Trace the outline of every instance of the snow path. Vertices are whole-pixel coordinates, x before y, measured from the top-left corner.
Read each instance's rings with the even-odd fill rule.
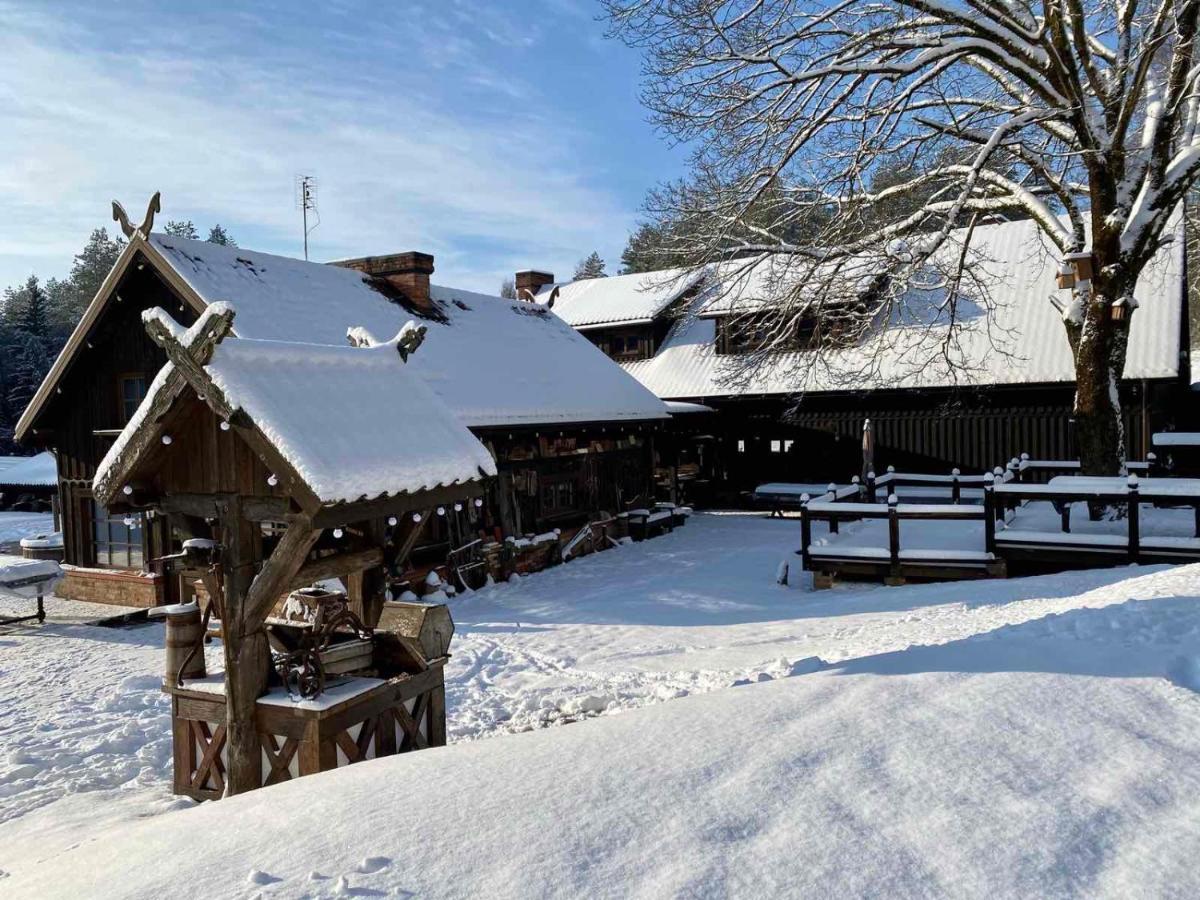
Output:
[[[695,787],[716,770],[729,790],[753,776],[753,766],[728,771],[682,740],[699,727],[683,709],[704,710],[714,734],[788,733],[797,715],[817,730],[795,746],[799,758],[771,763],[806,776],[812,794],[793,798],[822,829],[821,808],[831,833],[801,842],[815,856],[807,885],[832,888],[848,846],[884,847],[904,815],[921,819],[917,791],[977,790],[978,752],[1000,769],[983,774],[1010,790],[1005,816],[1043,815],[1020,836],[1078,868],[1081,855],[1137,854],[1133,823],[1197,831],[1195,810],[1180,799],[1200,774],[1200,696],[1177,685],[1200,686],[1200,566],[1127,568],[1024,579],[888,588],[857,584],[812,593],[794,555],[799,523],[747,515],[698,515],[676,533],[597,555],[451,601],[458,628],[447,673],[449,730],[466,761],[468,782],[480,766],[526,764],[522,742],[475,739],[597,717],[605,752],[652,771],[657,764],[616,713],[686,697],[684,701],[630,714],[666,748]],[[61,616],[77,604],[51,600],[49,623],[0,630],[0,873],[17,874],[128,823],[194,805],[171,795],[168,699],[160,693],[162,626],[117,631],[70,623]],[[689,823],[684,800],[663,794],[666,820],[653,826],[681,840],[752,846],[759,831],[721,822],[720,809]],[[698,887],[660,870],[663,885],[642,884],[642,893],[736,890],[707,868],[718,863],[706,857]],[[1111,749],[1098,783],[1077,772],[1056,785],[1054,767]],[[564,791],[588,798],[594,789],[550,762],[564,782],[528,786],[529,793]],[[885,817],[859,794],[898,791],[903,802]],[[914,879],[932,864],[926,845],[896,877]],[[975,808],[956,798],[936,825],[945,828]],[[423,778],[454,794],[434,762],[418,762]],[[594,876],[568,868],[569,888],[595,892]],[[767,705],[743,722],[747,698],[778,697],[780,710]],[[1058,799],[1062,823],[1044,821],[1045,790]],[[769,795],[744,812],[756,821],[779,804]],[[786,558],[793,566],[792,586],[774,584],[776,568]],[[385,865],[384,890],[398,890],[411,882]],[[627,821],[644,822],[651,812],[617,804]],[[759,694],[773,685],[730,686],[768,680],[797,695]],[[1078,846],[1065,846],[1060,829],[1082,828]],[[412,855],[402,844],[377,851],[393,860]],[[0,616],[29,604],[0,597]],[[1094,833],[1103,815],[1114,816],[1108,838]],[[867,885],[886,889],[865,871],[851,894]],[[891,744],[885,714],[903,731]],[[353,865],[346,861],[344,874],[359,884]],[[281,896],[305,893],[279,884]],[[603,755],[583,766],[606,767]]]

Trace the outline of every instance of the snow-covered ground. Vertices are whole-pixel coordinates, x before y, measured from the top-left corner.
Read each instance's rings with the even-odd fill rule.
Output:
[[[53,530],[53,516],[49,513],[36,513],[5,511],[0,511],[0,545],[16,543],[22,538],[40,534],[50,534]]]
[[[809,592],[802,574],[788,588],[774,584],[778,562],[794,559],[798,522],[760,517],[699,515],[677,533],[602,554],[453,601],[458,630],[447,675],[452,747],[369,763],[179,813],[194,804],[170,796],[168,706],[158,690],[162,634],[158,625],[124,632],[67,624],[22,627],[0,637],[0,836],[0,893],[13,896],[328,896],[332,894],[454,896],[892,895],[897,896],[1196,896],[1200,886],[1200,652],[1200,566],[1130,568],[1005,581]]]

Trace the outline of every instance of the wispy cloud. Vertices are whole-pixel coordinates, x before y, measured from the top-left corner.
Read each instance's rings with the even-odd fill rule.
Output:
[[[246,246],[296,254],[301,242],[292,180],[297,171],[319,176],[321,223],[310,241],[316,259],[417,248],[437,254],[438,280],[493,291],[502,275],[527,264],[566,270],[588,249],[619,247],[633,219],[635,202],[597,180],[584,156],[595,151],[596,139],[570,120],[558,121],[542,107],[536,48],[542,30],[480,4],[449,3],[382,12],[354,3],[326,6],[319,22],[286,7],[165,13],[160,6],[105,7],[104,17],[6,5],[0,0],[0,113],[6,126],[0,132],[0,285],[12,283],[33,268],[47,275],[61,271],[90,228],[103,224],[109,199],[117,196],[134,209],[155,189],[163,190],[165,218],[193,218],[198,224],[225,223]]]

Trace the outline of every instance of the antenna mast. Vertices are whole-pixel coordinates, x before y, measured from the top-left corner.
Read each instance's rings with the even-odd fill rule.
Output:
[[[302,211],[304,250],[304,258],[308,261],[308,236],[320,223],[319,213],[317,207],[317,180],[314,175],[298,174],[296,178],[296,204]],[[308,222],[310,210],[316,220],[310,229]]]

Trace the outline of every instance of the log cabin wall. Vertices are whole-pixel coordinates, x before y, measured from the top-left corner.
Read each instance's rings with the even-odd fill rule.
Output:
[[[1073,390],[1065,385],[1023,388],[995,388],[958,392],[898,392],[810,396],[794,409],[785,398],[700,399],[716,409],[716,413],[677,417],[672,424],[673,439],[683,451],[696,448],[698,436],[703,436],[707,463],[700,479],[711,488],[711,497],[691,496],[696,503],[736,504],[739,493],[769,481],[800,482],[847,481],[861,465],[861,437],[864,418],[871,418],[876,442],[875,464],[881,472],[890,464],[903,471],[944,473],[955,467],[969,473],[989,470],[1024,452],[1042,459],[1076,459],[1072,420]],[[1182,425],[1192,404],[1185,388],[1176,381],[1126,383],[1122,398],[1128,454],[1131,459],[1144,459],[1151,434],[1172,425]]]
[[[180,309],[182,303],[148,266],[140,270],[135,259],[110,300],[109,308],[86,337],[38,427],[38,441],[54,450],[58,461],[59,488],[62,507],[65,559],[70,565],[95,566],[92,530],[91,482],[97,466],[126,420],[121,379],[140,377],[142,386],[148,386],[167,358],[147,335],[141,321],[141,311],[158,305],[168,310],[182,325],[190,325],[196,318],[189,308]],[[155,538],[148,533],[144,536],[145,554],[156,553]]]

